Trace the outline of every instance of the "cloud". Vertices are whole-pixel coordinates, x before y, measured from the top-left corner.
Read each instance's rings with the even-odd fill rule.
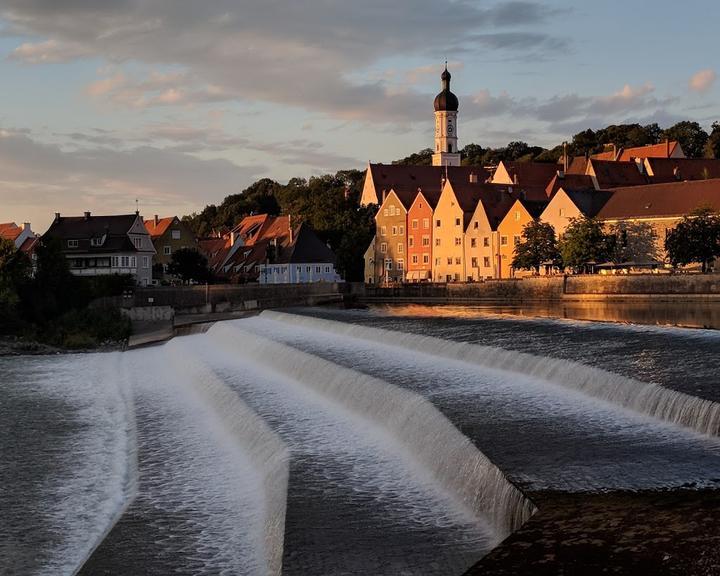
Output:
[[[713,85],[716,79],[716,72],[712,69],[705,69],[699,71],[692,76],[689,81],[689,87],[691,91],[702,93],[707,92]]]
[[[101,86],[89,86],[87,92],[114,104],[128,107],[173,106],[221,100],[262,101],[294,106],[346,120],[412,122],[424,119],[428,94],[393,90],[386,80],[352,81],[385,59],[406,55],[437,58],[455,47],[469,56],[491,52],[514,54],[557,51],[565,41],[541,29],[558,11],[543,2],[499,2],[487,9],[469,0],[367,0],[363,2],[320,2],[316,0],[299,0],[278,4],[264,0],[196,2],[172,0],[4,0],[0,15],[13,28],[43,40],[16,51],[12,57],[27,61],[62,61],[74,52],[81,57],[89,54],[125,68],[126,84],[104,92]],[[156,90],[146,84],[144,79],[131,78],[125,63],[140,63],[157,70],[172,68],[182,70],[183,80]]]
[[[43,42],[27,42],[22,44],[14,49],[9,56],[10,59],[24,62],[30,64],[46,64],[64,62],[90,56],[91,52],[85,47],[80,44],[72,42],[63,42],[51,39]]]

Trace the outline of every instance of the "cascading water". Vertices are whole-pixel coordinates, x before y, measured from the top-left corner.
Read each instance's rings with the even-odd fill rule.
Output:
[[[476,515],[488,517],[502,539],[516,529],[534,513],[535,507],[496,467],[431,404],[420,396],[377,379],[351,370],[245,331],[237,323],[217,325],[210,332],[219,344],[230,345],[235,352],[258,362],[263,362],[305,386],[309,387],[374,421],[392,431],[424,466],[431,471],[440,484],[453,493]]]
[[[520,352],[447,340],[415,334],[403,333],[336,322],[279,312],[265,311],[261,316],[300,326],[315,327],[341,335],[350,335],[354,337],[415,350],[435,356],[472,363],[482,366],[524,374],[580,391],[590,396],[712,436],[720,435],[720,404],[650,383],[642,382],[600,369],[564,360],[537,356]]]

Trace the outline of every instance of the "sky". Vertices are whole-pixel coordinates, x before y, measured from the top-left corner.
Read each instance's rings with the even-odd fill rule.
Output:
[[[707,128],[720,117],[720,69],[715,38],[720,6],[715,0],[606,0],[602,2],[426,0],[98,0],[0,0],[0,221],[32,222],[34,230],[43,233],[56,213],[131,213],[137,206],[146,217],[190,214],[241,190],[261,177],[282,181],[397,159],[433,145],[433,102],[446,58],[452,75],[452,89],[459,97],[458,135],[461,147],[471,142],[495,148],[516,139],[550,148],[583,129],[624,122],[659,123],[662,128],[690,118]]]

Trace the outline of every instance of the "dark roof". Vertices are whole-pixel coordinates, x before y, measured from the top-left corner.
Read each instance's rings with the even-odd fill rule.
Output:
[[[67,243],[63,243],[63,251],[69,253],[77,252],[82,253],[95,252],[102,253],[112,251],[133,251],[137,250],[129,238],[128,233],[138,217],[137,213],[123,215],[66,217],[62,216],[56,218],[42,238],[55,238],[61,240],[78,240],[78,248],[68,248]],[[101,238],[106,235],[105,242],[100,246],[91,246],[90,242],[91,238]]]
[[[522,186],[540,188],[544,190],[552,179],[557,173],[557,165],[553,163],[529,162],[516,162],[503,162],[503,165],[512,179]]]
[[[647,217],[680,217],[690,213],[697,208],[709,207],[720,212],[720,178],[711,180],[679,182],[620,188],[611,191],[611,196],[597,214],[600,219],[636,218]]]
[[[450,85],[451,75],[446,66],[446,68],[441,75],[442,86],[442,90],[436,97],[434,101],[434,107],[435,111],[457,111],[459,106],[458,98],[450,91]]]
[[[599,211],[605,204],[612,195],[612,192],[600,190],[596,190],[591,187],[583,189],[577,189],[565,188],[563,185],[563,190],[577,207],[582,214],[591,218],[596,216]]]
[[[593,182],[591,177],[583,174],[565,173],[562,177],[558,174],[553,178],[545,189],[545,193],[548,198],[551,198],[560,188],[567,189],[576,189],[593,188]]]
[[[649,180],[640,170],[635,162],[607,161],[591,159],[590,164],[593,168],[598,185],[598,189],[609,189],[627,186],[635,186],[648,184]]]
[[[294,264],[309,263],[335,263],[336,259],[335,255],[329,247],[320,240],[310,226],[305,223],[301,223],[294,235],[293,242],[282,246],[275,263],[290,263]]]
[[[720,159],[694,158],[647,158],[646,163],[649,167],[648,173],[652,172],[651,180],[656,183],[689,180],[703,180],[716,178],[720,178]]]
[[[431,195],[440,195],[446,175],[453,182],[464,180],[469,182],[471,174],[476,175],[479,182],[483,182],[490,177],[490,173],[481,166],[415,166],[376,164],[370,164],[369,169],[378,198],[378,202],[382,203],[382,191],[389,192],[393,189],[407,210],[416,197],[418,189],[422,190],[429,202]]]
[[[519,201],[533,218],[538,218],[542,213],[547,206],[549,201],[536,201],[528,200],[520,198]]]

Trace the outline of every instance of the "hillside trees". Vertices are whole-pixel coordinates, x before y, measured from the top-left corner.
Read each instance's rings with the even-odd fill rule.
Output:
[[[671,141],[675,140],[679,142],[686,156],[690,158],[699,158],[704,156],[705,149],[708,139],[708,134],[697,122],[685,121],[681,121],[662,132],[662,138],[667,139]]]

